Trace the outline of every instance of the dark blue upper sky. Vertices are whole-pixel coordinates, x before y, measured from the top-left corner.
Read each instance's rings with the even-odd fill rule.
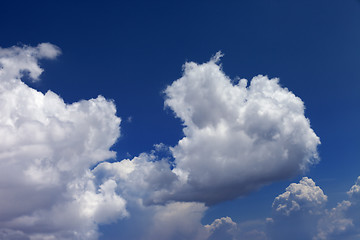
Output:
[[[280,83],[302,99],[306,107],[306,116],[310,119],[312,127],[322,142],[319,150],[321,161],[317,166],[311,168],[307,175],[313,178],[335,202],[343,197],[338,192],[349,187],[360,173],[360,127],[360,0],[308,0],[296,1],[282,0],[204,1],[35,1],[5,1],[0,2],[0,47],[8,47],[19,44],[36,45],[42,42],[49,42],[61,48],[62,54],[56,61],[44,61],[42,65],[45,71],[41,77],[42,81],[29,84],[33,87],[44,92],[50,89],[60,95],[67,103],[94,97],[100,94],[115,101],[118,113],[122,120],[122,135],[115,147],[119,159],[135,155],[152,149],[153,144],[162,142],[173,147],[182,136],[182,124],[169,109],[164,109],[164,88],[182,75],[182,66],[186,61],[205,62],[220,49],[225,55],[222,60],[223,70],[232,78],[240,77],[249,79],[259,74],[280,78]],[[209,210],[204,220],[229,215],[236,220],[263,217],[270,211],[271,202],[290,182],[281,182],[265,188],[247,198],[215,206]]]

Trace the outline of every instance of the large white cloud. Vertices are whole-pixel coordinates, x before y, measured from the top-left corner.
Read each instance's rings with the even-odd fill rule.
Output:
[[[126,221],[140,227],[144,231],[134,233],[134,239],[184,239],[214,239],[229,222],[221,219],[205,227],[199,222],[207,208],[204,204],[210,204],[244,195],[268,183],[294,175],[305,170],[317,160],[317,147],[319,139],[310,127],[309,121],[304,115],[304,106],[302,100],[286,89],[280,86],[278,80],[260,76],[254,78],[247,87],[247,80],[242,80],[236,85],[223,73],[218,63],[220,55],[203,64],[185,63],[184,76],[165,89],[166,96],[165,105],[171,108],[184,123],[184,138],[171,150],[169,159],[160,157],[159,151],[167,148],[157,144],[156,151],[141,154],[137,157],[112,163],[103,161],[115,157],[115,152],[109,150],[120,134],[120,118],[116,116],[115,104],[101,96],[67,105],[57,94],[50,91],[44,94],[27,86],[21,79],[24,73],[36,82],[42,71],[37,59],[46,58],[55,58],[60,52],[56,46],[46,43],[33,47],[23,46],[0,50],[0,134],[7,137],[0,143],[0,236],[5,239],[96,239],[98,224],[114,222],[128,216]],[[264,231],[246,231],[237,223],[231,237],[257,239],[264,237]],[[168,163],[174,160],[175,165]]]
[[[96,238],[96,232],[97,224],[113,221],[128,214],[125,208],[125,200],[116,193],[117,183],[110,180],[96,185],[93,181],[94,175],[89,171],[93,165],[110,158],[114,158],[116,153],[108,149],[114,144],[120,133],[120,119],[116,115],[115,104],[101,96],[94,99],[84,100],[71,104],[67,104],[56,94],[50,91],[44,94],[29,87],[20,79],[26,73],[33,81],[38,80],[42,70],[38,63],[38,59],[45,58],[55,58],[60,52],[57,47],[48,43],[43,43],[35,47],[23,46],[0,50],[0,134],[2,138],[0,145],[0,229],[4,239],[11,239],[23,235],[35,239],[89,239]]]
[[[305,170],[312,164],[317,162],[317,147],[320,141],[310,126],[309,120],[304,116],[304,105],[302,101],[287,89],[280,86],[278,79],[269,79],[265,76],[254,77],[249,84],[245,79],[240,80],[238,84],[234,84],[223,72],[218,62],[221,56],[219,52],[215,57],[205,64],[198,64],[191,62],[185,63],[183,76],[165,89],[166,96],[165,105],[171,108],[183,122],[185,135],[172,150],[175,159],[176,167],[173,171],[184,183],[182,187],[165,198],[189,201],[201,201],[210,204],[229,199],[246,194],[261,186],[277,180],[293,176]]]
[[[113,180],[118,183],[118,189],[122,196],[128,203],[130,213],[135,212],[147,216],[162,216],[163,208],[156,204],[165,204],[167,211],[177,213],[175,218],[180,225],[185,217],[175,209],[187,205],[182,201],[192,202],[196,201],[210,204],[246,194],[265,184],[294,175],[305,170],[309,166],[317,161],[317,147],[319,140],[311,128],[308,120],[304,115],[304,106],[301,100],[285,88],[280,87],[277,79],[270,80],[266,77],[261,76],[254,78],[248,87],[244,79],[236,85],[223,73],[215,57],[208,62],[200,65],[193,63],[185,63],[183,77],[176,81],[165,90],[166,96],[165,104],[173,109],[176,115],[184,121],[184,130],[185,136],[171,151],[175,164],[170,167],[169,159],[161,158],[157,151],[141,154],[137,157],[112,163],[106,162],[100,164],[92,171],[98,182]],[[257,239],[264,237],[264,231],[243,231],[236,227],[233,236]],[[212,228],[208,225],[207,230],[211,239],[222,233],[218,228]],[[171,233],[163,229],[163,235],[156,226],[152,225],[153,229],[146,231],[169,237]],[[169,219],[167,229],[173,229],[176,223]],[[138,224],[137,216],[131,215],[131,219]]]
[[[112,163],[106,162],[100,164],[92,171],[98,182],[112,180],[118,182],[118,189],[122,196],[128,203],[130,213],[135,212],[146,217],[147,221],[161,222],[159,217],[156,221],[148,216],[163,216],[163,210],[176,213],[177,223],[181,225],[185,216],[178,212],[179,206],[186,206],[185,201],[190,203],[195,201],[210,204],[240,196],[248,193],[265,184],[294,175],[305,170],[309,166],[317,161],[317,147],[319,140],[311,128],[308,120],[304,115],[304,106],[302,101],[292,93],[279,85],[278,80],[260,76],[254,78],[248,87],[245,79],[236,85],[224,74],[217,62],[218,55],[208,62],[200,65],[193,63],[185,63],[183,77],[176,81],[165,90],[166,96],[165,104],[173,109],[176,115],[184,121],[184,137],[171,151],[175,164],[170,167],[169,159],[161,158],[157,151],[141,154],[137,157]],[[242,231],[237,224],[228,237],[255,239],[264,238],[264,231]],[[210,238],[215,239],[219,235],[225,236],[222,230],[227,223],[220,219],[222,227],[206,226]],[[153,226],[141,226],[149,232],[155,232],[160,236],[172,236],[169,231]],[[167,220],[167,229],[175,229],[175,221]],[[137,224],[141,221],[133,214],[130,218]],[[156,204],[165,204],[166,208],[162,207]],[[192,222],[193,217],[189,217],[188,221]],[[203,232],[200,227],[196,232]],[[141,234],[135,238],[142,239]]]

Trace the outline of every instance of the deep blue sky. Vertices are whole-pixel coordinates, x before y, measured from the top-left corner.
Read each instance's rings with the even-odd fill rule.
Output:
[[[42,42],[49,42],[61,48],[62,54],[56,61],[43,61],[45,72],[41,77],[42,81],[29,85],[44,92],[50,89],[60,95],[68,103],[101,95],[115,100],[119,116],[123,119],[122,136],[114,148],[118,153],[119,159],[151,150],[153,144],[162,142],[174,146],[182,136],[180,120],[175,119],[171,110],[164,110],[162,90],[181,76],[184,61],[205,62],[220,49],[225,55],[222,60],[224,72],[232,78],[238,77],[250,79],[259,74],[280,78],[281,85],[287,87],[304,101],[306,108],[306,116],[310,119],[312,127],[322,142],[319,150],[321,162],[306,174],[318,183],[329,197],[330,205],[342,198],[343,189],[348,189],[360,173],[360,143],[359,138],[360,106],[360,2],[355,0],[305,0],[299,1],[277,0],[209,1],[15,1],[1,1],[0,16],[0,47],[8,47],[18,44],[36,45]],[[230,216],[236,220],[266,217],[271,210],[271,204],[275,196],[282,192],[289,183],[299,179],[294,179],[267,186],[249,197],[211,207],[203,222],[213,221],[214,217]],[[104,231],[113,232],[108,226]],[[126,121],[128,117],[132,118],[131,122]]]

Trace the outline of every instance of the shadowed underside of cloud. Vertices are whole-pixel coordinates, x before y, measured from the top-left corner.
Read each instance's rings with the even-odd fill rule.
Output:
[[[201,64],[190,62],[185,64],[183,76],[167,87],[165,105],[173,110],[176,116],[182,120],[184,125],[184,137],[173,148],[158,144],[154,151],[142,154],[134,158],[111,163],[104,161],[116,157],[114,152],[109,150],[120,135],[120,118],[116,116],[115,104],[101,96],[93,99],[67,104],[56,94],[50,91],[44,94],[31,88],[20,80],[25,73],[35,82],[43,70],[39,67],[38,59],[56,57],[61,51],[47,42],[34,47],[14,47],[0,50],[0,134],[7,137],[0,143],[0,236],[5,239],[94,239],[98,237],[97,226],[126,218],[142,227],[135,239],[184,239],[214,239],[215,234],[221,234],[220,223],[235,226],[226,218],[205,227],[199,223],[208,205],[245,195],[266,184],[298,174],[317,162],[317,147],[320,141],[311,128],[308,120],[304,115],[304,103],[287,89],[280,86],[278,79],[269,79],[264,76],[257,76],[248,83],[244,79],[235,84],[224,74],[218,62],[220,57],[219,53],[207,63]],[[252,235],[237,226],[231,233],[261,239],[265,232],[254,230]],[[168,150],[175,165],[170,167],[168,159],[159,157],[158,151]]]

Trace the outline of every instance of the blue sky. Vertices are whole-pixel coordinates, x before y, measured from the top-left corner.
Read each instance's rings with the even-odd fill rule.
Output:
[[[13,65],[21,71],[36,71],[19,63],[27,57],[21,53],[29,45],[28,50],[34,57],[23,63],[35,62],[44,70],[38,81],[33,81],[30,76],[21,77],[29,88],[23,88],[24,94],[4,88],[1,93],[4,104],[0,108],[4,116],[1,120],[4,127],[17,113],[27,119],[38,119],[37,110],[32,117],[25,106],[43,97],[30,93],[30,87],[44,94],[50,89],[56,95],[39,101],[55,101],[59,96],[65,103],[54,103],[53,109],[70,109],[69,104],[103,95],[105,103],[99,97],[94,104],[99,107],[93,114],[85,101],[72,110],[62,110],[51,117],[60,119],[60,131],[68,132],[65,122],[72,122],[76,129],[84,127],[88,132],[95,131],[98,141],[92,140],[81,130],[54,140],[47,140],[41,148],[28,152],[29,159],[23,158],[17,149],[28,144],[27,140],[6,141],[0,148],[4,156],[10,148],[18,152],[10,159],[1,157],[3,172],[10,172],[23,161],[28,161],[20,171],[32,179],[35,189],[49,189],[32,192],[21,182],[13,185],[10,177],[0,178],[3,199],[3,216],[9,216],[0,219],[0,235],[6,239],[14,239],[18,234],[25,239],[40,239],[48,234],[59,239],[74,239],[74,232],[86,229],[96,239],[113,239],[192,239],[289,239],[296,231],[280,234],[279,226],[286,220],[307,229],[297,214],[302,214],[316,226],[305,239],[358,239],[360,214],[356,196],[360,190],[347,193],[360,174],[359,110],[360,98],[360,2],[355,0],[288,1],[284,0],[248,0],[244,1],[64,1],[56,3],[49,1],[3,1],[0,11],[0,58],[14,60]],[[219,97],[208,93],[220,89],[229,78],[234,85],[244,78],[249,80],[259,75],[267,76],[266,80],[259,80],[261,86],[273,78],[279,78],[278,90],[285,91],[284,96],[293,100],[286,88],[302,100],[306,115],[297,113],[311,121],[304,131],[310,129],[320,138],[321,144],[308,132],[297,144],[303,146],[297,163],[313,159],[313,147],[317,148],[320,161],[316,164],[309,164],[306,171],[278,167],[265,181],[249,169],[261,169],[281,166],[277,158],[267,157],[252,158],[242,157],[232,159],[234,147],[226,146],[214,153],[220,154],[226,166],[220,174],[214,170],[220,166],[205,159],[212,144],[200,141],[198,128],[233,113],[216,111]],[[156,177],[152,186],[132,186],[127,178],[109,174],[116,165],[102,165],[91,173],[95,179],[93,189],[86,185],[84,192],[70,188],[69,184],[86,184],[71,174],[83,174],[84,169],[91,170],[101,162],[123,162],[123,158],[140,168],[132,181],[150,181],[141,177],[147,172]],[[75,222],[70,228],[57,223],[56,207],[69,204],[80,210],[84,205],[90,220],[84,226]],[[181,174],[171,172],[164,175],[162,155],[176,161],[182,171],[189,171],[191,181],[182,185],[171,178],[180,178]],[[299,210],[281,197],[274,201],[292,183],[298,184],[300,193],[313,191],[318,198],[306,201],[289,188],[288,192],[299,205]],[[5,202],[35,193],[41,199],[22,212],[13,211]],[[152,215],[159,217],[159,226],[165,213],[174,211],[175,219],[189,219],[194,229],[190,229],[182,222],[170,221],[167,232],[155,224]],[[32,139],[37,127],[31,127],[25,132],[16,124],[14,136],[2,129],[2,139]],[[19,218],[39,217],[35,222],[51,218],[55,221],[46,231],[37,225],[17,223]],[[92,142],[93,149],[74,151],[69,155],[65,152],[83,140]],[[261,135],[262,127],[267,125],[274,115],[270,111],[269,118],[260,118],[254,127],[255,133]],[[346,223],[343,230],[325,231],[336,219]],[[272,106],[280,113],[284,108],[288,111],[281,119],[295,111],[288,103]],[[43,186],[50,171],[59,175],[52,185]],[[205,83],[197,85],[191,82],[201,81],[202,68],[216,75],[205,75]],[[21,79],[20,75],[6,72],[0,80]],[[238,167],[237,176],[244,175],[246,179],[223,177]],[[265,146],[241,149],[250,156]],[[232,144],[240,139],[228,134],[222,142]],[[248,161],[259,161],[259,165],[238,165],[232,161]],[[281,217],[276,205],[291,209]],[[52,187],[66,190],[58,196],[49,191]],[[219,108],[236,108],[242,104],[226,103]],[[294,145],[284,140],[274,149]],[[323,209],[321,213],[306,215],[312,208]],[[332,208],[350,203],[349,207],[337,208],[336,213],[330,213]],[[198,63],[193,69],[184,67],[186,62]],[[196,112],[190,116],[185,114],[188,105]],[[190,147],[178,143],[182,138],[187,138]],[[38,132],[58,132],[46,126]],[[214,57],[219,50],[224,55],[218,62]],[[149,203],[141,207],[134,203],[140,200]],[[65,201],[55,200],[50,196],[69,198]],[[230,120],[225,120],[225,127],[234,126]],[[259,103],[259,109],[269,109],[266,104]],[[68,146],[69,138],[80,141]],[[116,208],[109,215],[105,206]],[[222,96],[228,95],[232,88],[228,86]],[[234,189],[232,193],[221,192],[228,187]],[[211,194],[223,195],[217,201]],[[335,218],[331,224],[323,219],[331,219],[330,215]],[[114,108],[122,123],[116,121]],[[166,193],[154,196],[158,189]],[[81,233],[78,239],[90,239]],[[87,201],[96,201],[93,205],[86,206]],[[14,186],[13,191],[7,192],[8,186]],[[182,88],[173,83],[178,79]],[[170,153],[168,147],[175,147],[174,152]],[[175,209],[184,214],[178,217]],[[77,199],[76,207],[70,199]],[[108,148],[117,153],[115,158]],[[222,80],[224,84],[213,88]],[[63,143],[65,150],[58,150]],[[323,194],[319,193],[317,186],[322,189]],[[215,227],[216,218],[220,224]],[[175,183],[167,185],[167,180]]]

